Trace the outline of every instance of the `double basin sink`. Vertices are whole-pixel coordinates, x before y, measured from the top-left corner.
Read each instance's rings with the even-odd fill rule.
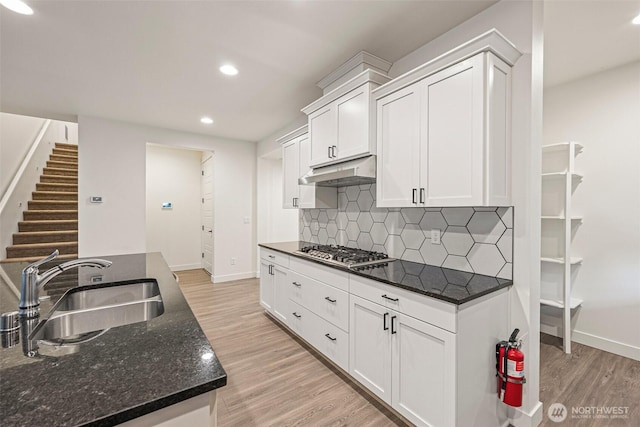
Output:
[[[143,279],[93,285],[73,288],[67,291],[51,309],[47,317],[41,320],[28,337],[32,340],[38,340],[46,344],[61,345],[76,344],[87,341],[103,334],[111,328],[150,320],[164,314],[164,306],[157,281],[153,279]]]

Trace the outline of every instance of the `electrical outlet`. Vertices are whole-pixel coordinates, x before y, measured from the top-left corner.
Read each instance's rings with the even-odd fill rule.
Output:
[[[232,257],[230,260],[230,264],[233,265],[237,264],[236,263],[236,258]]]
[[[431,243],[440,245],[441,243],[441,230],[439,229],[432,229],[431,232]]]

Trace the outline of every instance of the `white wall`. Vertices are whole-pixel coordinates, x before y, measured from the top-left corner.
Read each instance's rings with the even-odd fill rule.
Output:
[[[255,277],[256,265],[255,213],[256,187],[256,148],[254,143],[219,139],[211,137],[85,116],[79,116],[79,246],[80,256],[92,256],[146,252],[145,211],[146,206],[145,183],[146,143],[151,143],[214,152],[214,282]],[[90,195],[102,195],[105,203],[92,205],[88,201]],[[235,266],[230,264],[231,256],[237,259]]]
[[[201,151],[181,149],[148,144],[146,150],[146,251],[151,252],[161,252],[172,270],[177,271],[197,268],[201,268]],[[164,202],[172,202],[172,209],[161,209]]]
[[[640,360],[640,167],[640,61],[584,78],[576,81],[546,89],[544,95],[544,144],[572,140],[584,144],[584,151],[576,159],[576,168],[585,178],[575,190],[573,201],[576,213],[585,219],[574,235],[573,255],[583,257],[583,264],[576,271],[572,295],[585,301],[574,317],[574,341]],[[553,323],[545,316],[542,321]]]
[[[504,312],[510,329],[519,328],[524,339],[523,350],[526,356],[525,373],[528,382],[524,388],[523,407],[517,409],[498,406],[498,413],[504,412],[515,427],[537,425],[542,418],[542,408],[539,399],[539,353],[540,229],[540,150],[542,135],[542,45],[543,3],[536,1],[501,1],[434,40],[394,63],[389,74],[395,77],[493,28],[497,29],[523,53],[513,68],[512,81],[512,199],[514,207],[514,252],[513,275],[514,285],[510,291],[511,301],[510,313]]]
[[[36,137],[40,131],[46,119],[18,115],[5,113],[0,113],[0,194],[4,195],[5,192]]]

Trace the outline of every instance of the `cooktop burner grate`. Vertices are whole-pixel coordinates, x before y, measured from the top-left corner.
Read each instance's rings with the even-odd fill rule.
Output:
[[[318,259],[353,269],[372,268],[385,265],[394,259],[388,257],[388,255],[384,253],[353,248],[343,246],[327,245],[310,245],[302,248],[297,253],[311,258]]]

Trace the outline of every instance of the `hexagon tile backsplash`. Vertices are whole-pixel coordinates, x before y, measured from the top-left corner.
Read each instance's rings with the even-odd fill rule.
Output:
[[[375,204],[376,184],[363,185],[338,188],[338,209],[300,209],[299,227],[301,240],[322,244],[335,244],[388,253],[390,257],[503,278],[512,279],[513,215],[513,207],[408,208],[377,208]],[[431,229],[439,229],[441,233],[441,244],[431,244]]]

